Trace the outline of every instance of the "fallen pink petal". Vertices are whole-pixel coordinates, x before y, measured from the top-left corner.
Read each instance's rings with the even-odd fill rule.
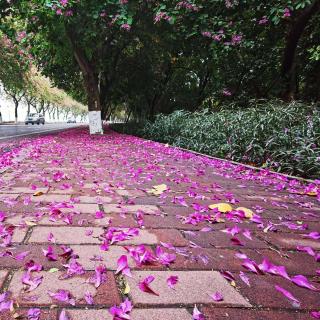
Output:
[[[117,274],[121,272],[122,274],[127,276],[132,277],[132,275],[128,264],[128,260],[126,255],[123,255],[118,259],[117,264],[118,266],[116,271],[115,274]]]
[[[293,296],[289,291],[277,285],[276,284],[275,289],[278,291],[283,294],[286,298],[292,302],[294,306],[299,307],[300,305],[300,301]]]
[[[178,283],[178,276],[169,276],[171,277],[167,278],[167,284],[169,288],[174,289],[175,285]]]
[[[296,275],[292,277],[291,280],[293,283],[301,287],[303,287],[309,289],[313,291],[319,291],[320,289],[318,289],[308,281],[308,280],[305,276],[301,275]]]
[[[73,306],[75,305],[75,299],[74,299],[69,291],[60,289],[56,292],[52,292],[48,291],[48,295],[55,300],[67,303]]]
[[[138,285],[140,290],[144,292],[158,296],[160,295],[154,291],[150,286],[150,285],[154,280],[155,279],[154,276],[151,275],[147,277],[144,280],[140,281]]]
[[[193,318],[191,319],[196,320],[205,320],[205,318],[203,314],[203,313],[200,312],[196,305],[195,304],[193,311]]]
[[[223,296],[220,292],[216,292],[216,293],[210,295],[213,300],[217,302],[223,301],[224,300]]]
[[[28,310],[27,317],[28,315],[28,320],[38,320],[40,319],[41,311],[40,309],[36,308],[32,308]]]

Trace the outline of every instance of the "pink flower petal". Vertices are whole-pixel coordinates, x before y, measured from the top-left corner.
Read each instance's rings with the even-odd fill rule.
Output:
[[[308,238],[316,240],[319,240],[320,238],[320,233],[318,232],[310,232],[309,234],[305,234],[304,233],[303,238]]]
[[[49,245],[47,250],[43,249],[42,250],[45,257],[48,257],[46,258],[50,261],[57,261],[57,256],[54,254],[53,247],[50,246]]]
[[[59,319],[60,320],[71,320],[67,315],[65,309],[63,309],[60,314]]]
[[[121,273],[130,277],[132,277],[132,275],[129,267],[128,264],[127,256],[126,255],[122,255],[118,260],[117,264],[118,266],[116,271],[115,274]]]
[[[224,300],[223,295],[219,292],[217,292],[209,296],[214,300],[214,301],[219,302]]]
[[[199,311],[196,305],[195,306],[193,310],[193,318],[191,319],[196,320],[205,320],[205,318],[203,314]]]
[[[132,311],[133,307],[129,299],[126,299],[123,303],[122,302],[118,308],[118,306],[114,306],[109,309],[109,313],[112,315],[114,320],[130,320],[131,318],[129,314]]]
[[[151,275],[147,277],[142,281],[138,283],[140,284],[138,284],[140,290],[144,292],[148,293],[158,296],[160,295],[154,291],[149,285],[150,283],[154,281],[155,277]]]
[[[277,285],[275,285],[275,289],[280,292],[288,299],[293,302],[293,306],[298,307],[300,306],[300,301],[293,296],[290,292],[283,288]]]
[[[166,252],[159,246],[157,246],[156,249],[156,255],[160,263],[167,266],[174,262],[176,259],[176,255],[174,254],[170,254]]]
[[[39,320],[40,318],[41,310],[37,308],[32,308],[30,309],[29,309],[27,314],[28,318],[28,320]]]
[[[27,252],[23,252],[15,256],[15,259],[21,261],[22,261],[27,257],[25,256],[29,255],[30,251],[25,251]]]
[[[49,233],[48,238],[47,238],[49,242],[54,243],[55,243],[56,240],[55,239],[53,234],[51,233]]]
[[[178,276],[170,276],[167,280],[167,284],[169,288],[174,289],[174,287],[178,282]]]
[[[92,294],[88,291],[86,292],[84,297],[86,301],[89,305],[93,305],[94,304],[94,300]]]
[[[245,245],[238,239],[239,238],[233,237],[232,236],[231,241],[234,245],[243,246]]]
[[[28,286],[29,286],[27,290],[29,292],[35,289],[42,283],[43,277],[44,276],[37,276],[33,278],[31,277],[31,273],[28,271],[24,273],[22,279],[22,283]]]
[[[101,264],[95,268],[95,275],[89,279],[89,282],[94,284],[97,289],[102,283],[103,283],[107,281],[107,276],[106,274],[107,270],[105,266],[106,265]]]
[[[66,290],[59,289],[56,293],[48,291],[48,295],[52,298],[59,301],[69,303],[69,304],[74,306],[75,304],[75,300],[72,296],[70,292]]]
[[[246,230],[241,233],[247,238],[247,239],[252,240],[251,232],[247,229],[244,229]]]
[[[301,287],[302,287],[315,291],[320,291],[316,287],[309,283],[308,279],[305,276],[301,275],[295,275],[297,276],[293,276],[291,279],[292,282]]]
[[[311,247],[305,246],[297,246],[297,250],[300,251],[305,252],[312,256],[315,256],[315,252],[314,251]]]
[[[97,219],[101,219],[104,218],[105,214],[105,213],[101,211],[97,211],[95,214],[95,218]]]
[[[246,285],[250,287],[249,277],[243,272],[241,270],[239,275],[241,279]]]

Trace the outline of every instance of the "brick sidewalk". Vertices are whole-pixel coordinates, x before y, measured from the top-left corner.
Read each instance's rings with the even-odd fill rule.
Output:
[[[76,129],[53,136],[37,138],[24,145],[25,159],[11,165],[0,177],[0,290],[8,294],[0,296],[0,320],[13,319],[30,313],[29,319],[52,319],[94,320],[129,319],[128,316],[112,316],[109,309],[129,298],[134,307],[123,311],[134,320],[237,319],[315,319],[320,309],[319,280],[320,270],[317,251],[320,247],[320,209],[316,195],[316,185],[307,188],[299,182],[266,172],[254,172],[243,167],[187,153],[159,144],[132,137],[108,132],[105,136],[90,138],[84,129]],[[193,315],[195,304],[200,312]]]

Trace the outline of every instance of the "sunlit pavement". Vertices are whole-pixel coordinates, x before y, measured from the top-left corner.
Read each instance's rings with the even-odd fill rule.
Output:
[[[0,245],[0,272],[2,292],[8,292],[3,298],[1,319],[13,319],[13,316],[40,313],[42,319],[80,319],[111,320],[121,313],[124,319],[143,320],[161,319],[172,320],[199,319],[310,319],[320,310],[320,300],[318,279],[320,239],[318,189],[316,184],[307,186],[298,181],[264,171],[256,172],[241,166],[192,154],[160,144],[108,131],[104,136],[88,136],[87,129],[80,128],[30,139],[0,159],[0,164],[5,171],[0,177]]]

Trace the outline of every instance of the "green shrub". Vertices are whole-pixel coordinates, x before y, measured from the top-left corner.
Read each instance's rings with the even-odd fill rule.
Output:
[[[203,111],[192,113],[184,111],[177,111],[167,115],[160,114],[153,123],[147,122],[140,126],[132,124],[124,129],[126,133],[135,134],[153,140],[192,150],[214,156],[270,168],[276,171],[312,178],[320,178],[320,110],[313,106],[308,106],[295,102],[288,105],[278,102],[268,102],[251,106],[246,109],[226,109],[216,112]]]

